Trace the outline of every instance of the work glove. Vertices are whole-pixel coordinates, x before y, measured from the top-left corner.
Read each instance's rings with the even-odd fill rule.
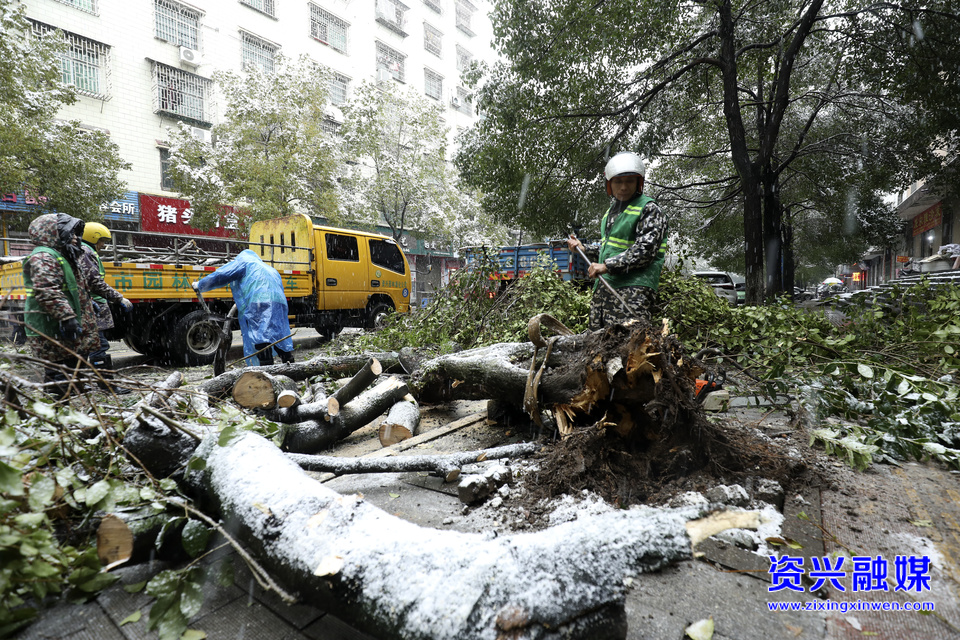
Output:
[[[133,308],[133,303],[129,300],[124,297],[120,302],[121,305],[126,312],[131,312]]]
[[[82,332],[80,325],[75,317],[60,322],[60,332],[63,337],[64,338],[69,341],[76,341],[81,338]]]
[[[92,306],[94,311],[98,316],[100,312],[100,307],[98,303],[94,301],[91,301]]]
[[[192,287],[194,291],[199,291],[199,285],[198,281],[195,281],[191,283],[191,287]]]

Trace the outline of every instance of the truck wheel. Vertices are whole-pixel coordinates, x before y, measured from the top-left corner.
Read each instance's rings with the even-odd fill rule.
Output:
[[[371,329],[377,329],[382,327],[387,316],[395,310],[392,305],[385,303],[377,303],[371,307],[368,313],[367,327]]]
[[[143,355],[152,356],[158,355],[159,347],[155,342],[143,339],[141,336],[128,332],[123,338],[123,342],[131,349]]]
[[[217,323],[210,320],[205,311],[197,310],[184,315],[175,325],[170,340],[170,355],[184,365],[189,366],[200,366],[212,364],[221,340],[221,330]]]

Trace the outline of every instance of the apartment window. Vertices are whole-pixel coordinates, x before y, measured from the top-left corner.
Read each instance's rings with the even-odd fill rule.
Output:
[[[347,33],[349,24],[338,17],[311,3],[310,7],[311,13],[311,36],[321,42],[342,53],[347,53]]]
[[[269,16],[275,17],[274,0],[240,0],[241,3]]]
[[[170,174],[170,150],[165,148],[160,148],[159,151],[160,155],[161,175],[161,182],[160,189],[167,191],[176,191],[176,189]]]
[[[439,14],[442,14],[442,7],[441,0],[424,0],[424,5]]]
[[[345,76],[337,73],[333,73],[330,78],[329,89],[329,98],[331,103],[335,105],[340,105],[346,103],[348,96],[349,79]]]
[[[404,31],[405,23],[405,13],[409,8],[398,0],[376,0],[376,20],[405,38],[408,34]]]
[[[405,56],[399,52],[382,43],[376,42],[376,59],[378,71],[385,71],[391,75],[397,81],[404,82],[404,64]]]
[[[276,53],[279,47],[262,39],[245,32],[241,32],[241,59],[244,65],[250,65],[255,67],[266,73],[272,73],[274,70],[274,62]]]
[[[326,117],[320,124],[320,129],[324,132],[332,136],[339,137],[342,124]]]
[[[97,14],[97,7],[96,0],[57,0],[60,2],[67,5],[92,14]]]
[[[467,115],[473,115],[472,96],[469,92],[461,87],[457,87],[457,93],[454,104],[455,109]]]
[[[468,0],[455,0],[456,23],[456,27],[469,36],[474,36],[475,34],[470,27],[472,16],[477,10],[475,6]]]
[[[208,125],[212,124],[212,80],[160,63],[154,63],[154,95],[156,112],[180,118],[193,123]]]
[[[437,29],[426,23],[424,23],[424,46],[425,50],[439,57],[441,56],[441,41],[442,33]]]
[[[442,98],[442,76],[435,72],[429,69],[424,69],[425,79],[425,94],[429,97],[439,100]]]
[[[169,42],[192,49],[199,50],[199,29],[200,19],[202,14],[185,6],[170,0],[155,0],[155,33],[156,37]]]
[[[32,22],[33,33],[38,36],[44,36],[51,33],[60,33],[67,46],[59,55],[62,81],[66,84],[74,86],[78,93],[105,100],[110,98],[109,74],[109,59],[110,47],[106,45],[72,33],[64,31],[42,23]]]
[[[468,71],[473,61],[473,56],[469,51],[458,45],[456,46],[456,57],[457,71],[461,73]]]

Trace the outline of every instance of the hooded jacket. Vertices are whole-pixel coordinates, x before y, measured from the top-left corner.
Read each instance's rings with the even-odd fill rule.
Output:
[[[256,351],[255,344],[269,343],[284,339],[276,345],[284,351],[292,351],[293,347],[288,316],[288,306],[279,271],[266,264],[253,250],[245,249],[234,260],[199,280],[197,284],[200,293],[229,285],[237,307],[245,354],[248,364],[260,364],[256,357],[248,357]]]
[[[25,304],[25,320],[32,345],[39,358],[55,362],[68,360],[72,355],[64,346],[80,354],[88,353],[99,347],[99,336],[91,300],[76,261],[80,251],[79,246],[69,242],[78,227],[82,229],[82,221],[65,214],[44,214],[32,221],[28,229],[29,236],[36,248],[24,261],[23,266],[27,296]],[[83,330],[79,341],[67,341],[59,334],[59,324],[75,317]],[[63,348],[47,338],[63,343]],[[37,335],[38,330],[48,337]]]

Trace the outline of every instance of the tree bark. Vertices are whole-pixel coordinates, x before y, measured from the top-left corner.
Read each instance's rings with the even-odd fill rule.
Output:
[[[273,375],[284,375],[294,380],[299,381],[318,376],[344,377],[353,375],[362,369],[371,357],[375,357],[381,364],[383,371],[401,370],[396,352],[385,352],[371,355],[352,355],[332,357],[318,357],[302,363],[284,363],[261,367],[247,367],[228,371],[205,382],[199,387],[200,391],[214,398],[223,398],[230,394],[237,379],[244,373],[251,370],[258,370]]]
[[[312,402],[284,408],[276,408],[272,410],[262,412],[260,415],[272,421],[290,424],[310,421],[329,422],[339,414],[339,406],[333,398],[319,398]]]
[[[338,404],[338,406],[344,406],[366,389],[379,377],[383,369],[379,361],[375,358],[370,358],[361,370],[358,372],[331,396]]]
[[[283,450],[301,453],[312,453],[325,449],[376,419],[400,399],[408,393],[407,385],[396,378],[391,377],[361,394],[346,406],[341,408],[338,416],[328,422],[313,420],[283,426],[282,445]],[[302,405],[293,410],[299,409],[307,405]]]
[[[521,443],[482,450],[440,455],[410,455],[370,458],[352,458],[286,453],[287,457],[303,469],[308,471],[333,473],[337,475],[372,473],[394,473],[416,471],[428,471],[437,472],[446,478],[451,469],[458,469],[467,464],[496,459],[523,457],[535,453],[541,446],[533,443]]]
[[[379,440],[382,446],[386,447],[414,436],[418,433],[420,422],[420,410],[416,399],[408,393],[403,399],[393,405],[379,427],[378,432]]]
[[[271,409],[276,408],[278,397],[285,391],[294,391],[297,383],[290,378],[282,375],[274,375],[261,371],[251,370],[243,373],[237,380],[233,387],[232,394],[234,401],[244,408]]]
[[[690,556],[702,508],[619,510],[570,522],[539,532],[494,537],[422,528],[373,507],[358,495],[342,496],[310,478],[266,439],[246,431],[222,446],[209,437],[196,452],[206,464],[188,475],[189,490],[205,502],[281,583],[296,589],[305,603],[337,612],[344,620],[383,640],[522,638],[626,638],[624,578],[635,572],[652,571]],[[384,545],[382,532],[390,531],[390,545]]]

